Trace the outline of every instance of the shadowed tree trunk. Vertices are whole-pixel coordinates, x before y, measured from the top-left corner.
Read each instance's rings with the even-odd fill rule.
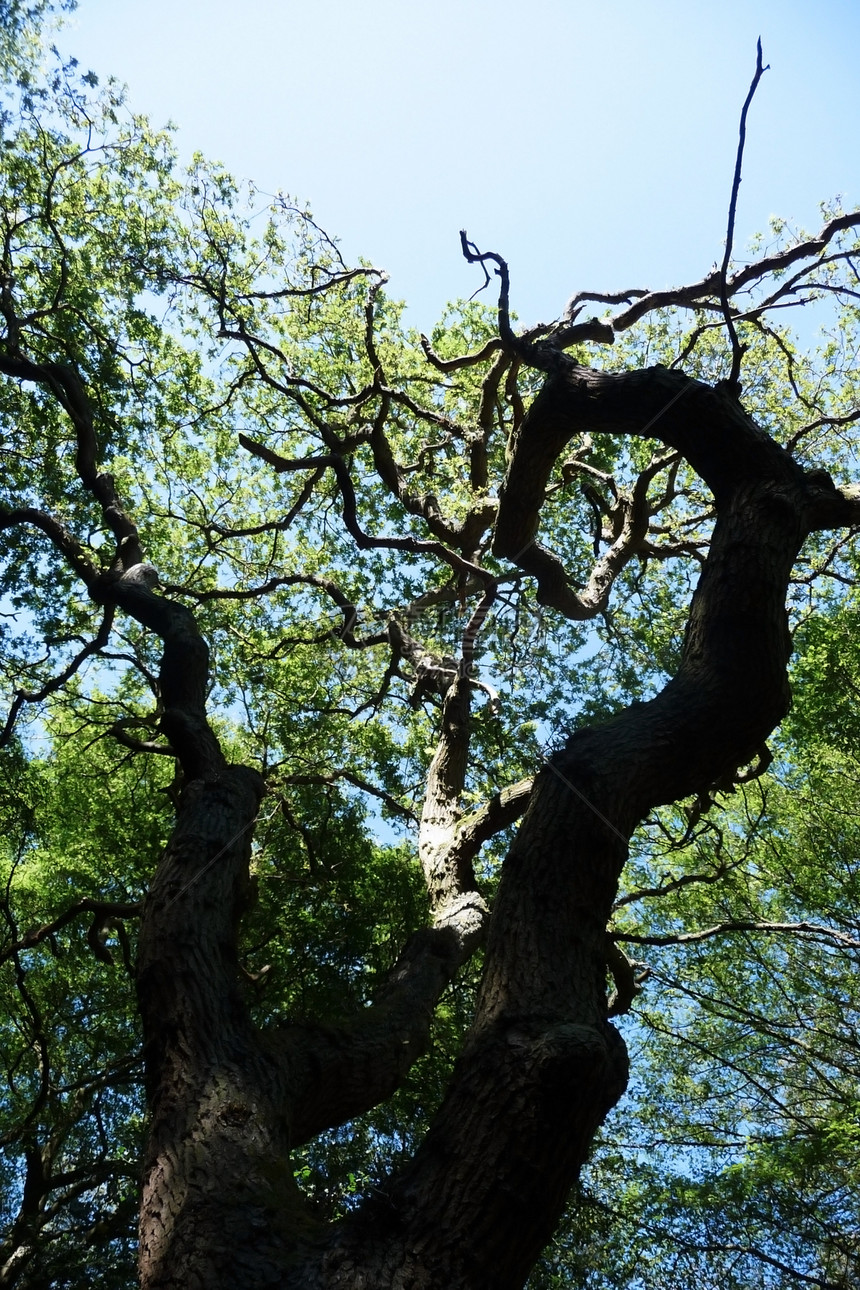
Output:
[[[606,931],[633,832],[655,807],[730,786],[761,751],[789,705],[786,598],[795,558],[811,532],[860,524],[860,492],[800,466],[740,406],[738,326],[759,324],[765,304],[735,317],[737,296],[791,304],[824,290],[855,304],[857,211],[831,219],[817,235],[730,273],[731,221],[723,270],[673,292],[574,297],[564,322],[515,335],[509,319],[507,265],[462,237],[464,254],[501,277],[497,335],[485,324],[476,351],[445,358],[401,330],[376,268],[349,269],[309,216],[277,198],[263,242],[254,242],[219,171],[148,212],[170,167],[138,139],[97,147],[40,132],[40,160],[24,184],[23,158],[33,150],[30,102],[22,137],[9,156],[15,196],[0,254],[0,375],[23,442],[10,451],[0,523],[12,567],[35,529],[40,552],[5,582],[44,632],[45,657],[15,643],[2,656],[14,689],[0,744],[12,743],[17,717],[62,697],[76,720],[75,689],[90,659],[129,670],[103,707],[97,676],[81,686],[84,729],[114,736],[134,754],[165,754],[179,764],[177,818],[143,906],[135,979],[143,1035],[147,1107],[139,1254],[142,1290],[519,1290],[551,1236],[601,1123],[623,1096],[628,1074],[626,1046],[614,1025],[626,964]],[[275,778],[228,761],[206,709],[210,688],[242,683],[228,669],[247,670],[266,722],[299,730],[260,734],[248,705],[247,756],[271,773],[270,751],[305,770],[282,783],[369,786],[357,772],[373,765],[375,796],[418,822],[417,853],[429,913],[364,1006],[341,1018],[257,1026],[240,976],[239,931],[251,897],[250,861],[258,810]],[[637,560],[703,556],[676,671],[657,695],[595,725],[572,728],[535,776],[498,789],[495,771],[474,769],[496,738],[473,712],[477,694],[495,717],[497,692],[478,676],[479,638],[493,605],[510,593],[514,616],[535,600],[575,624],[605,612],[615,580]],[[293,1152],[390,1098],[427,1046],[441,994],[478,950],[485,956],[474,1014],[440,1104],[412,1157],[336,1222],[322,1223],[295,1183]],[[38,1244],[78,1230],[45,1219],[57,1182],[49,1144],[51,1081],[48,1041],[20,959],[85,909],[95,915],[86,943],[108,964],[104,920],[137,912],[137,876],[116,901],[82,900],[22,936],[5,905],[16,987],[31,1049],[18,1060],[35,1090],[18,1126],[26,1186],[0,1279],[19,1284]],[[678,361],[687,359],[716,317],[731,337],[731,379],[711,387],[663,366],[611,374],[586,368],[567,353],[575,345],[607,343],[651,310],[696,310],[696,325]],[[306,653],[288,661],[294,608],[325,598],[342,622],[298,643],[324,649],[381,651],[318,699],[293,699],[289,686],[317,677]],[[396,802],[392,727],[409,729],[411,767],[423,765],[425,699],[436,725],[421,806]],[[360,718],[391,700],[350,765],[307,766],[329,739],[337,759],[345,711]],[[483,843],[519,820],[490,908],[473,864]],[[415,614],[457,604],[457,657],[418,639]],[[644,470],[612,447],[623,487],[590,449],[600,435],[661,443]],[[565,550],[583,567],[590,540],[595,562],[578,581],[552,546],[563,498],[580,528]],[[860,417],[823,393],[803,434]],[[159,289],[175,309],[163,327],[137,309],[141,294]],[[713,534],[697,488],[675,483],[677,463],[687,463],[713,497]],[[205,606],[215,640],[236,633],[219,673],[210,669]],[[213,352],[190,353],[207,329],[230,350],[216,375]],[[575,321],[586,300],[624,307],[609,320]],[[105,1149],[86,1185],[91,1197],[116,1164]],[[360,596],[376,596],[377,629],[362,636]],[[139,532],[109,468],[145,510]],[[107,652],[115,622],[131,619],[121,653]],[[658,543],[650,520],[678,501]],[[440,349],[459,348],[470,326],[456,324]],[[309,713],[321,740],[297,749]],[[504,753],[522,725],[509,724],[498,740]],[[133,234],[129,192],[144,209]],[[300,516],[307,534],[282,536]]]
[[[142,1279],[146,1290],[164,1287],[445,1287],[455,1290],[519,1288],[552,1232],[598,1127],[625,1090],[627,1065],[624,1043],[606,1017],[606,926],[631,833],[652,807],[706,791],[752,760],[788,706],[786,592],[791,567],[806,535],[815,528],[849,522],[855,506],[821,472],[809,475],[753,424],[731,396],[659,369],[611,376],[589,372],[560,357],[522,426],[513,450],[496,526],[496,550],[538,578],[540,599],[563,606],[567,592],[559,562],[535,540],[548,472],[573,434],[583,430],[636,434],[644,425],[686,456],[713,490],[718,514],[709,555],[691,607],[679,672],[653,701],[634,705],[599,727],[575,731],[539,774],[525,818],[504,867],[487,934],[485,969],[475,1019],[442,1105],[410,1165],[348,1219],[318,1233],[303,1212],[287,1164],[288,1147],[373,1105],[388,1094],[425,1043],[432,1006],[480,932],[484,909],[445,835],[444,792],[427,795],[435,925],[412,940],[371,1008],[340,1030],[288,1027],[271,1037],[253,1032],[236,986],[236,931],[241,911],[251,830],[260,790],[251,772],[215,765],[185,788],[176,833],[161,864],[144,916],[139,975],[152,1119],[142,1222]],[[443,720],[451,736],[434,774],[443,782],[467,717],[461,681],[449,681]],[[174,722],[208,740],[194,712]],[[203,762],[192,741],[185,758]]]

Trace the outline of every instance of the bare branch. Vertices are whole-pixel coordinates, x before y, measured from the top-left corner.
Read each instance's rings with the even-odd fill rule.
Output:
[[[460,872],[464,872],[478,854],[484,843],[520,818],[528,806],[534,781],[531,777],[502,789],[477,810],[458,821],[450,850],[450,861]]]
[[[613,293],[604,293],[584,291],[576,293],[567,304],[564,313],[565,321],[572,322],[581,311],[580,306],[586,302],[613,304],[623,303],[628,304],[633,300],[646,297],[649,293],[646,289],[629,289],[629,290]]]
[[[87,550],[69,530],[55,517],[35,507],[24,507],[10,510],[0,504],[0,530],[14,527],[20,524],[29,524],[43,532],[88,588],[94,584],[100,571]]]
[[[149,753],[176,757],[175,750],[168,744],[157,743],[152,740],[141,740],[128,733],[128,728],[150,724],[142,719],[132,718],[119,718],[107,729],[105,733],[115,739],[118,743],[132,751],[142,753]]]
[[[739,376],[743,353],[730,311],[727,290],[727,274],[731,258],[738,192],[740,186],[743,155],[745,142],[747,114],[761,77],[767,68],[762,66],[762,51],[760,37],[757,42],[757,57],[755,73],[742,109],[739,130],[739,140],[729,208],[725,252],[720,274],[720,297],[724,316],[732,347],[732,365],[727,384],[730,391],[736,394],[740,392]]]
[[[650,970],[647,965],[628,959],[616,942],[616,937],[607,933],[606,946],[606,954],[607,966],[614,982],[615,988],[607,1004],[607,1017],[613,1017],[629,1013],[634,1000],[641,992],[643,983],[649,974]]]
[[[357,503],[354,489],[346,462],[337,454],[293,460],[287,459],[240,433],[239,441],[247,451],[267,462],[278,472],[295,471],[328,467],[334,471],[342,499],[344,524],[360,549],[388,549],[430,554],[440,558],[458,573],[473,576],[484,586],[493,581],[493,575],[458,555],[440,542],[428,541],[410,537],[379,538],[368,535],[360,527],[357,520]]]
[[[41,384],[50,390],[71,420],[77,440],[76,469],[81,481],[101,507],[103,519],[117,541],[115,567],[121,572],[143,563],[143,555],[136,527],[123,509],[110,474],[98,471],[98,446],[94,428],[92,412],[83,382],[74,367],[61,363],[36,363],[23,357],[0,355],[0,373],[26,381]],[[73,566],[82,578],[92,564],[79,559]],[[64,552],[72,563],[71,552]]]
[[[860,419],[860,406],[842,416],[822,416],[803,426],[791,436],[786,445],[789,450],[793,450],[803,437],[817,429],[827,426],[841,426],[853,424]]]
[[[618,931],[613,933],[614,939],[627,943],[659,946],[697,943],[724,934],[742,931],[769,934],[789,934],[851,950],[860,950],[860,941],[836,929],[807,922],[781,923],[742,919],[728,919],[711,927],[691,932],[659,934],[640,934]]]
[[[720,860],[713,870],[709,872],[692,873],[669,879],[655,886],[638,888],[617,899],[612,909],[616,910],[648,898],[660,898],[671,893],[682,890],[688,886],[701,884],[712,885],[719,882],[733,869],[744,863],[747,857],[743,855],[733,863]],[[685,844],[688,839],[685,832]]]
[[[450,359],[443,359],[436,354],[426,336],[421,334],[419,338],[424,353],[428,360],[440,371],[445,373],[480,364],[490,358],[492,354],[502,347],[502,341],[498,338],[494,337],[489,340],[478,350],[470,354],[463,355]]]
[[[413,824],[418,822],[415,813],[383,788],[373,784],[351,771],[343,769],[324,773],[312,773],[296,772],[278,777],[278,785],[332,785],[338,781],[343,780],[380,801],[393,813]]]
[[[562,349],[581,341],[590,339],[612,344],[614,333],[629,329],[644,316],[657,310],[674,307],[697,310],[706,309],[721,312],[721,273],[715,269],[705,277],[691,284],[659,291],[624,293],[626,297],[638,297],[631,306],[602,323],[590,323],[568,326],[563,322],[552,334],[553,344]],[[756,285],[769,275],[779,273],[795,263],[805,260],[815,261],[803,273],[810,273],[824,261],[820,255],[839,233],[860,227],[860,210],[854,210],[829,220],[817,235],[737,269],[726,283],[726,294],[729,300],[746,288]],[[581,328],[603,328],[603,335],[583,335]],[[830,259],[847,260],[852,252],[845,251]],[[787,290],[783,284],[774,299]]]
[[[82,913],[91,913],[95,915],[92,925],[100,927],[108,920],[114,918],[134,918],[139,916],[142,906],[140,902],[112,902],[84,896],[52,921],[31,929],[10,946],[4,948],[0,954],[0,962],[4,962],[14,957],[22,951],[30,949],[50,939]]]
[[[86,660],[103,650],[108,643],[114,619],[114,610],[112,606],[106,606],[99,629],[93,640],[87,643],[62,671],[47,681],[36,691],[18,690],[10,707],[6,722],[0,734],[0,746],[5,746],[12,737],[19,712],[26,703],[38,703],[59,690],[80,668]],[[0,527],[4,526],[0,516]]]
[[[359,267],[332,274],[324,281],[305,287],[286,287],[270,291],[258,291],[239,293],[236,299],[247,300],[278,300],[288,298],[298,298],[321,295],[333,288],[344,286],[359,278],[376,278],[381,285],[388,281],[388,275],[382,270],[370,267]],[[181,279],[204,289],[208,288],[206,280],[198,275],[188,279]]]

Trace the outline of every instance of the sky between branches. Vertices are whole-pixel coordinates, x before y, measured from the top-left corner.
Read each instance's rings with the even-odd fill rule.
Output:
[[[513,305],[524,324],[557,316],[574,290],[670,286],[699,277],[721,259],[740,108],[753,73],[757,35],[770,67],[751,110],[735,241],[737,252],[776,213],[811,231],[820,225],[819,201],[841,194],[848,205],[860,204],[860,76],[860,4],[846,0],[728,0],[718,6],[678,0],[610,0],[600,5],[560,0],[312,0],[84,0],[59,45],[98,73],[128,81],[131,104],[158,123],[176,121],[184,155],[198,148],[271,194],[280,189],[309,202],[320,224],[341,238],[346,258],[363,255],[391,272],[390,292],[410,303],[410,321],[428,331],[446,301],[473,292],[481,277],[460,258],[458,231],[463,226],[480,246],[504,254],[511,267]]]

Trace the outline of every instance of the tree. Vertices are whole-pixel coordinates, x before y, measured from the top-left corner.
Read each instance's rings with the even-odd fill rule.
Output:
[[[744,887],[755,848],[776,848],[753,804],[770,757],[765,743],[788,709],[788,601],[852,570],[844,533],[860,520],[848,431],[855,421],[856,213],[831,210],[814,238],[779,227],[750,263],[731,265],[735,179],[724,266],[677,291],[574,295],[561,321],[517,332],[505,259],[461,236],[462,254],[499,285],[498,310],[457,305],[429,339],[408,332],[377,268],[347,265],[309,213],[282,196],[266,208],[202,159],[181,179],[167,139],[127,112],[119,94],[61,68],[43,88],[26,85],[4,140],[0,371],[5,465],[0,531],[4,561],[5,965],[11,1019],[4,1031],[9,1232],[0,1285],[123,1285],[142,1141],[139,1277],[143,1287],[521,1287],[550,1239],[599,1129],[628,1086],[628,1054],[618,1026],[643,981],[622,946],[651,945],[660,987],[640,1025],[672,1029],[685,1007],[671,964],[734,931],[858,948],[837,918],[812,925],[791,861]],[[676,1200],[675,1249],[708,1249],[708,1217],[728,1214],[750,1177],[788,1176],[779,1143],[711,1190]],[[757,1247],[759,1261],[826,1286],[855,1254],[809,1219],[817,1266],[776,1245],[777,1215]],[[771,317],[780,307],[823,299],[840,309],[841,333],[820,358],[804,357]],[[660,1184],[632,1154],[624,1203],[649,1218]],[[748,988],[734,948],[708,959],[725,997]],[[601,1226],[585,1200],[574,1228],[580,1256]],[[727,911],[715,933],[703,919],[712,887]],[[698,1050],[715,1052],[731,1029],[724,1015]],[[811,1122],[824,1081],[803,1080]],[[744,808],[716,810],[742,784]],[[800,975],[798,960],[778,963],[787,984]],[[140,1036],[147,1120],[140,1125]]]
[[[51,16],[56,21],[57,15],[76,9],[78,0],[0,0],[0,76],[5,82],[19,79],[26,83],[31,75],[33,62],[38,53],[41,30]]]

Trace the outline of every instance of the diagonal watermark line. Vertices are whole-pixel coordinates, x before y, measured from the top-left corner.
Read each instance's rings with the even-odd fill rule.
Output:
[[[686,385],[671,398],[637,433],[644,434],[681,398],[691,389],[694,383],[690,381]]]
[[[545,765],[550,768],[557,777],[605,826],[627,846],[630,840],[629,836],[620,831],[578,787],[570,781],[556,765],[541,753],[542,759]]]
[[[256,815],[236,832],[207,863],[188,880],[163,907],[164,913],[200,879],[209,871],[212,867],[242,836],[247,830],[253,827],[258,823],[260,816]],[[263,822],[267,823],[274,817],[275,811]]]

